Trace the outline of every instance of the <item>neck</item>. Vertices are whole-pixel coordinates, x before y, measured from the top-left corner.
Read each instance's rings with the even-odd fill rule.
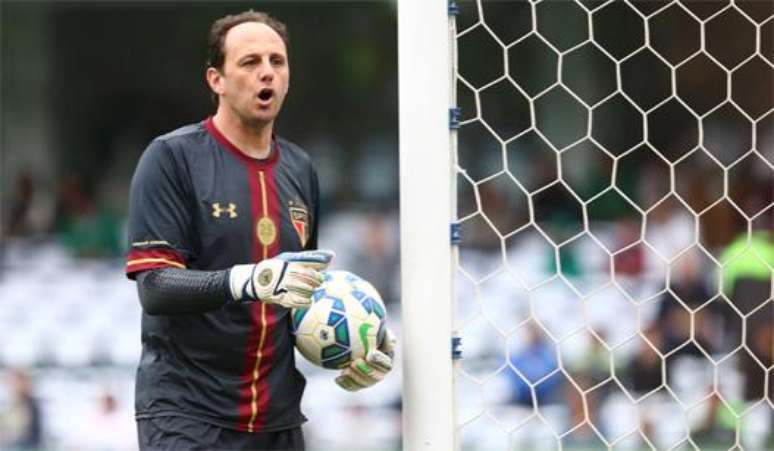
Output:
[[[273,121],[266,123],[250,123],[245,121],[228,111],[226,107],[220,106],[213,117],[213,121],[218,130],[243,153],[251,158],[262,159],[268,158],[271,152],[271,141],[273,129]]]

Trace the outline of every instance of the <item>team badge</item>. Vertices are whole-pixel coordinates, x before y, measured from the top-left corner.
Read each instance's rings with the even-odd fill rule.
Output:
[[[309,217],[308,211],[302,206],[290,205],[289,209],[291,221],[299,237],[302,247],[305,247],[308,239]]]
[[[277,230],[275,225],[271,218],[265,216],[260,219],[257,224],[256,228],[256,232],[259,240],[262,245],[267,246],[272,244],[276,240],[277,234]]]

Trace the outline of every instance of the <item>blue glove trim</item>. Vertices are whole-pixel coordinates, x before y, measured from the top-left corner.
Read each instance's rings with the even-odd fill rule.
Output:
[[[275,258],[288,262],[313,263],[326,264],[330,263],[335,254],[331,251],[325,250],[316,250],[312,251],[292,252],[285,252],[278,255]]]

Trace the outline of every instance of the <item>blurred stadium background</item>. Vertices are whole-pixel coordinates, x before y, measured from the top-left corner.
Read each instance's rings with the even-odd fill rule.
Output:
[[[337,268],[352,269],[374,283],[387,302],[393,328],[399,331],[397,71],[396,18],[394,2],[136,2],[0,1],[0,195],[2,202],[0,265],[0,449],[93,450],[134,449],[133,376],[139,352],[139,308],[134,285],[123,277],[124,228],[129,180],[140,153],[154,136],[208,116],[212,110],[203,76],[205,34],[213,18],[250,8],[266,10],[289,24],[292,88],[278,126],[278,132],[308,149],[318,165],[323,193],[322,246],[337,250]],[[757,152],[750,155],[752,125],[735,108],[720,109],[705,122],[704,149],[672,169],[648,148],[620,157],[614,181],[610,163],[582,145],[561,157],[568,182],[587,200],[613,181],[642,208],[656,207],[674,181],[685,203],[672,198],[649,212],[649,242],[669,256],[698,241],[715,258],[727,251],[749,224],[727,200],[697,216],[725,193],[748,215],[759,214],[750,226],[760,233],[760,254],[767,256],[768,275],[751,277],[728,302],[704,303],[717,297],[717,273],[706,253],[690,252],[673,265],[672,284],[680,284],[681,303],[665,292],[664,264],[649,247],[637,246],[616,255],[615,275],[642,305],[640,310],[601,292],[590,320],[604,341],[621,344],[633,331],[649,338],[666,359],[638,340],[617,349],[617,374],[628,391],[647,394],[663,381],[696,407],[688,413],[705,449],[730,449],[737,424],[717,396],[703,399],[715,376],[731,406],[755,405],[752,449],[772,449],[771,289],[774,139],[771,66],[774,58],[770,1],[739,2],[753,22],[731,10],[707,39],[719,48],[721,61],[743,62],[751,29],[759,59],[739,76],[740,107],[762,111],[756,123]],[[523,362],[513,357],[510,368],[535,368],[526,381],[511,370],[485,380],[489,406],[521,419],[539,396],[544,421],[530,423],[513,437],[525,449],[557,449],[548,425],[572,425],[588,400],[603,430],[625,429],[621,387],[602,383],[610,376],[605,347],[588,334],[561,350],[561,361],[547,348],[540,328],[520,328],[505,341],[499,330],[509,330],[527,317],[540,320],[552,332],[568,330],[575,294],[555,284],[527,295],[506,278],[488,277],[502,262],[501,241],[490,225],[474,218],[464,224],[460,264],[470,277],[458,276],[458,315],[464,319],[485,298],[499,320],[466,322],[465,374],[486,377],[501,367],[506,344],[515,356],[535,345]],[[334,375],[299,362],[309,382],[304,403],[309,451],[350,450],[355,436],[358,451],[400,449],[401,440],[401,368],[384,383],[364,394],[344,394],[332,381]],[[589,240],[562,247],[560,253],[533,229],[506,242],[508,259],[532,287],[561,271],[580,291],[591,292],[610,272],[608,256]],[[706,111],[725,99],[726,71],[707,58],[698,58],[665,87],[648,88],[655,57],[647,51],[623,67],[631,75],[636,99],[652,104],[674,81],[687,99]],[[461,182],[460,217],[481,210],[499,232],[520,228],[527,214],[523,199],[495,180],[476,184],[480,205]],[[639,234],[638,214],[617,195],[595,201],[589,221],[603,241],[620,250]],[[473,122],[460,130],[461,164],[475,182],[493,174],[502,160],[497,136]],[[460,73],[478,87],[502,74],[501,51],[484,32],[460,40]],[[697,345],[719,359],[740,345],[742,322],[730,306],[749,298],[769,333],[748,343],[769,359],[765,370],[727,359],[720,365],[711,364]],[[578,223],[574,201],[560,188],[534,196],[536,220],[557,242],[572,236]],[[518,180],[534,190],[557,176],[535,135],[514,142]],[[685,14],[669,11],[662,16],[659,47],[679,59],[692,54],[695,26],[685,26]],[[594,98],[604,94],[611,79],[594,51],[564,60],[582,79],[574,87]],[[646,420],[659,449],[677,434],[668,424],[686,411],[672,399],[651,396]],[[664,7],[668,2],[615,2],[605,13],[611,54],[626,55],[631,4]],[[492,31],[506,35],[529,21],[527,2],[485,2]],[[526,119],[505,92],[485,91],[485,115],[499,131]],[[531,62],[513,77],[538,90],[546,73],[545,45],[529,39],[514,58]],[[639,127],[620,103],[611,102],[604,140],[624,149]],[[665,109],[655,130],[676,159],[687,131],[682,108]],[[545,117],[556,116],[550,135],[560,140],[574,124],[565,96],[544,97]],[[585,27],[560,7],[542,18],[545,36],[571,35]],[[500,450],[497,429],[483,425],[462,436],[466,449]],[[597,449],[587,433],[563,439],[564,449]],[[475,2],[461,2],[461,24],[471,25],[480,19]],[[561,364],[589,394],[576,396],[567,376],[545,377]],[[729,1],[692,2],[704,18],[728,5]],[[459,86],[463,114],[477,111],[472,93]],[[462,377],[461,396],[481,390]],[[525,307],[530,299],[551,299],[536,310]],[[724,192],[722,167],[742,158],[728,173]],[[744,390],[753,380],[769,384]],[[606,2],[583,1],[595,8]],[[23,443],[25,430],[35,439]]]
[[[459,1],[455,32],[459,59],[456,82],[460,116],[456,170],[458,210],[462,237],[456,274],[455,327],[463,341],[463,358],[455,370],[459,435],[463,450],[647,450],[774,450],[772,427],[774,419],[774,304],[772,294],[774,203],[774,3],[767,1],[631,1],[578,0],[572,1]]]

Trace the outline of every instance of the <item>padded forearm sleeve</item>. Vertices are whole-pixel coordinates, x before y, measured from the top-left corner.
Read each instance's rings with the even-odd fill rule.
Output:
[[[145,312],[150,315],[167,315],[201,313],[218,309],[232,300],[228,282],[229,270],[211,271],[205,271],[171,268],[155,269],[139,273],[136,279],[140,301]]]

